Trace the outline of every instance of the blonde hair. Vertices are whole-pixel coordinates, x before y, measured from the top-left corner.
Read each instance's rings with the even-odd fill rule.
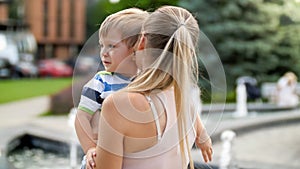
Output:
[[[191,104],[194,99],[191,94],[191,91],[196,92],[195,96],[200,97],[200,91],[198,85],[197,87],[198,77],[198,66],[196,52],[196,48],[200,30],[197,22],[190,12],[180,7],[168,6],[163,6],[151,14],[146,20],[143,26],[142,31],[146,39],[145,50],[148,51],[144,57],[151,57],[153,61],[150,66],[144,69],[140,75],[127,87],[127,90],[134,92],[149,93],[157,89],[162,90],[170,87],[174,87],[175,100],[177,113],[180,145],[183,163],[187,162],[184,147],[186,146],[188,150],[188,156],[191,168],[194,168],[190,152],[187,136],[186,119],[191,111]]]
[[[136,8],[129,8],[110,15],[104,20],[100,26],[99,31],[100,38],[101,37],[105,37],[111,29],[116,29],[121,32],[122,38],[122,39],[126,44],[128,48],[130,48],[134,47],[137,41],[141,31],[142,25],[145,20],[149,15],[149,13],[140,9]]]
[[[284,78],[285,76],[288,80],[288,84],[291,85],[297,82],[297,76],[292,72],[287,72],[284,74]]]

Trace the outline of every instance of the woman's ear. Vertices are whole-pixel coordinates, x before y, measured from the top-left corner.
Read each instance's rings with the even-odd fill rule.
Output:
[[[137,50],[143,50],[145,48],[145,44],[146,38],[143,33],[140,37],[139,42],[137,48]]]

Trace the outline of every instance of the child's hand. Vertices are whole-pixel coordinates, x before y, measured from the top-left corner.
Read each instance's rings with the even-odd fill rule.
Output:
[[[201,149],[202,155],[203,158],[206,163],[212,160],[213,149],[212,148],[212,142],[210,138],[209,137],[204,141],[200,141],[200,139],[196,139],[196,143],[195,141],[197,147]]]
[[[87,151],[86,156],[86,169],[92,169],[96,167],[95,161],[94,159],[96,156],[96,148],[94,147],[92,148],[91,148]]]

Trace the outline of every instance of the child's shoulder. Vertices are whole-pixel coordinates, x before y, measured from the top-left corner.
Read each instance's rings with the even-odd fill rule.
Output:
[[[97,75],[110,75],[110,77],[113,73],[105,71],[100,71],[95,74]]]
[[[109,76],[112,76],[113,74],[113,73],[105,71],[100,71],[96,73],[94,77],[94,79],[101,79],[105,78]]]

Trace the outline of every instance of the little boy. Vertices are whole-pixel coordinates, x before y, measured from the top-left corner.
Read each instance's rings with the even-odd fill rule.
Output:
[[[83,88],[81,97],[75,121],[75,127],[78,138],[85,154],[94,153],[98,138],[97,134],[99,119],[99,114],[103,100],[111,93],[125,87],[131,82],[131,78],[137,73],[137,68],[135,62],[132,58],[134,54],[134,47],[137,42],[143,22],[147,17],[149,13],[136,8],[130,8],[118,12],[107,17],[100,26],[99,33],[100,56],[105,69],[105,71],[98,72]],[[87,164],[84,156],[81,167],[81,168],[85,169]],[[87,165],[93,165],[92,163]]]

